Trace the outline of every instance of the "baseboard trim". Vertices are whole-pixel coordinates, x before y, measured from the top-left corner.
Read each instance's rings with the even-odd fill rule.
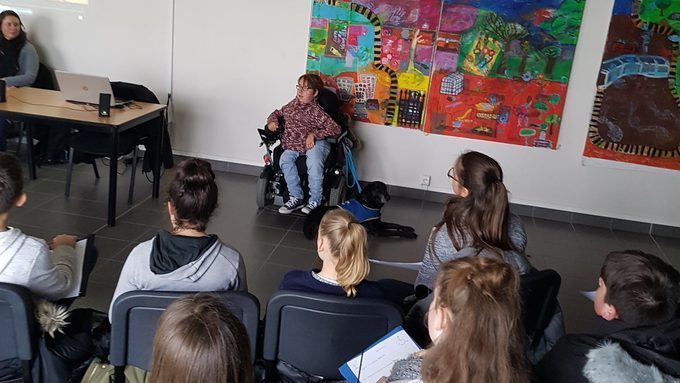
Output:
[[[671,238],[680,238],[680,227],[662,225],[593,215],[526,205],[511,203],[511,212],[523,216],[574,224],[590,226],[614,230],[638,233]],[[451,194],[392,185],[388,185],[391,196],[422,200],[431,202],[442,203],[446,202]],[[239,174],[255,176],[259,175],[262,169],[258,166],[213,160],[208,160],[215,171],[229,172]],[[175,156],[179,162],[187,156]]]

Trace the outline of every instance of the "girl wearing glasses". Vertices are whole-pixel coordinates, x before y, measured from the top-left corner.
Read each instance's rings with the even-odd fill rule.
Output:
[[[423,318],[432,299],[431,291],[438,271],[444,262],[468,256],[476,256],[492,258],[504,261],[513,267],[521,274],[528,273],[532,268],[525,255],[526,235],[521,219],[516,215],[509,213],[508,192],[503,183],[503,173],[498,163],[487,155],[473,151],[460,155],[448,173],[454,194],[446,204],[442,220],[434,226],[428,240],[423,259],[415,284],[416,298],[420,299],[410,310],[405,321],[405,326],[409,333],[419,344],[424,345],[429,342],[429,337],[423,325]]]
[[[286,123],[281,139],[282,146],[284,150],[280,158],[280,167],[283,172],[289,195],[289,199],[278,211],[282,214],[289,214],[300,208],[306,214],[320,206],[322,201],[324,162],[330,151],[330,145],[325,139],[339,134],[341,130],[340,126],[331,118],[317,102],[317,97],[324,86],[321,78],[314,74],[304,74],[298,80],[296,97],[282,108],[271,113],[267,120],[267,128],[272,131],[279,129],[279,120],[283,119]],[[304,196],[296,166],[296,159],[302,155],[306,155],[306,160],[309,188],[309,200],[305,206]]]
[[[446,204],[442,220],[435,225],[428,240],[422,265],[416,280],[416,286],[423,285],[431,290],[437,271],[442,263],[455,258],[477,255],[501,259],[512,265],[522,274],[530,271],[531,266],[524,254],[527,237],[521,220],[517,215],[509,213],[508,192],[503,182],[503,173],[499,164],[489,156],[475,151],[471,151],[461,155],[448,172],[454,194]]]

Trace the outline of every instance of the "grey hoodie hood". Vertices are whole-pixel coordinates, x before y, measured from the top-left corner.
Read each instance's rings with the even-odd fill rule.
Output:
[[[185,245],[190,241],[177,241],[177,238],[166,240],[160,248],[166,252],[156,252],[152,251],[149,266],[151,270],[157,277],[173,281],[186,280],[197,281],[203,277],[208,271],[220,254],[223,245],[216,236],[202,238],[186,248],[187,253],[181,254],[188,262],[183,264],[176,262],[169,262],[171,256],[174,261],[180,260],[181,246],[175,246],[181,243]],[[164,272],[160,273],[154,271],[154,268],[159,269],[159,264],[154,265],[154,261],[158,261],[158,256],[164,257],[166,268]],[[201,249],[202,243],[206,245]],[[183,237],[180,239],[187,239],[187,237]],[[209,239],[210,243],[204,240]],[[160,235],[155,238],[162,237]],[[174,264],[174,267],[169,265]]]
[[[153,239],[153,244],[150,261],[150,269],[155,274],[168,274],[200,259],[204,253],[208,252],[218,240],[217,235],[212,235],[200,237],[194,237],[175,235],[163,230]]]

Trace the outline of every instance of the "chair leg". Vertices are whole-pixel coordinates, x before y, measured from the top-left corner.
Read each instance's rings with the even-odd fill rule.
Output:
[[[74,153],[74,148],[70,147],[72,148],[69,148],[69,155],[67,169],[66,179],[65,192],[65,196],[68,197],[70,196],[70,192],[72,176],[73,169]]]
[[[100,177],[100,176],[96,162],[96,158],[94,158],[92,164],[93,170],[95,174],[95,176],[98,180]]]
[[[134,188],[136,175],[138,152],[138,145],[135,145],[133,153],[132,164],[129,192],[128,200],[128,204],[132,204],[133,202],[134,192]]]
[[[19,130],[18,141],[16,151],[16,156],[19,157],[21,156],[22,138],[23,133],[24,129],[24,124],[25,123],[21,122],[19,124]]]

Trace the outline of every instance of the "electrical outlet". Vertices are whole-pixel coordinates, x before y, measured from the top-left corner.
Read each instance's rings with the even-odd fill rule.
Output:
[[[421,186],[424,187],[430,186],[431,180],[431,176],[429,175],[422,175],[421,178]]]

